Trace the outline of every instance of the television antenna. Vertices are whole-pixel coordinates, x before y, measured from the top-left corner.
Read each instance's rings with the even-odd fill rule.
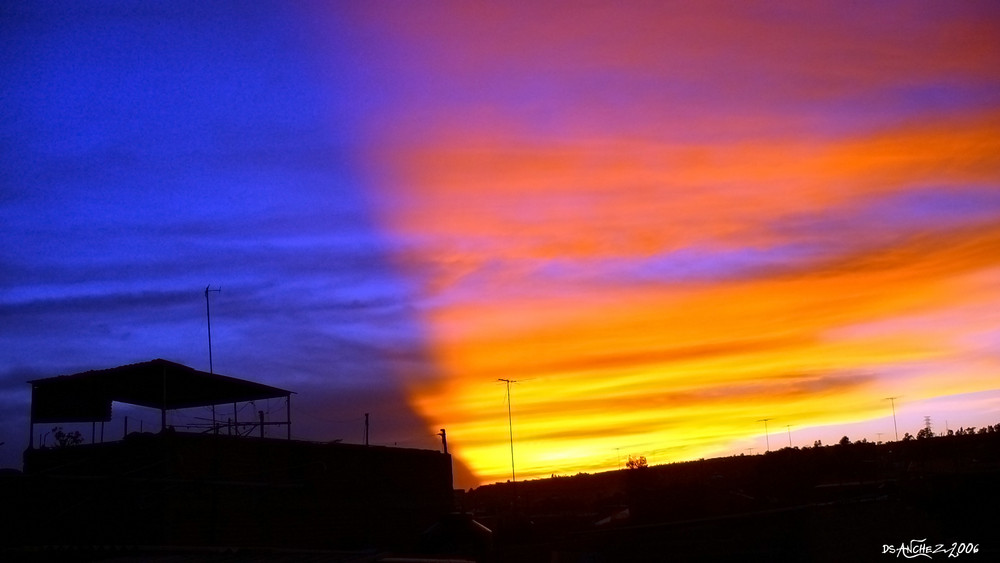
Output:
[[[210,285],[205,288],[206,309],[208,336],[208,344],[210,367],[210,373],[214,373],[213,359],[212,352],[211,333],[210,310],[209,292],[221,292],[221,287],[212,290]]]

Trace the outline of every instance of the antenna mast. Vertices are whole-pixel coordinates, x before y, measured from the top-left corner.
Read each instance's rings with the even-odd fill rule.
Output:
[[[208,344],[210,367],[210,373],[214,374],[214,370],[212,352],[211,333],[210,310],[209,292],[221,292],[221,287],[217,289],[211,289],[210,285],[205,288],[206,310],[208,334]]]

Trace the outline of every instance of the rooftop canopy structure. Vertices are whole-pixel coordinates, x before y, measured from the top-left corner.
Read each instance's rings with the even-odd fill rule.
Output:
[[[114,401],[161,410],[161,430],[166,428],[166,412],[170,410],[244,402],[284,397],[287,401],[286,422],[278,423],[287,425],[290,438],[290,391],[254,382],[197,370],[187,366],[161,359],[156,359],[147,362],[29,381],[32,387],[32,396],[30,420],[32,436],[35,423],[82,422],[105,422],[111,420],[111,406]]]

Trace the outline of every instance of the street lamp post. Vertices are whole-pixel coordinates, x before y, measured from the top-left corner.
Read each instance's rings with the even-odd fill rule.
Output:
[[[772,420],[772,418],[766,418],[758,420],[758,422],[763,422],[764,424],[765,431],[765,435],[767,451],[769,452],[769,439],[767,427],[767,421]]]
[[[508,414],[509,433],[510,441],[511,468],[512,470],[512,483],[516,482],[516,478],[514,460],[513,438],[512,429],[511,402],[510,389],[510,383],[516,383],[516,380],[500,378],[497,380],[500,381],[505,382],[507,392]]]
[[[894,424],[894,430],[895,440],[897,441],[899,440],[898,435],[898,430],[895,411],[894,406],[894,400],[900,397],[898,396],[891,397],[887,397],[882,400],[890,400],[891,404]]]

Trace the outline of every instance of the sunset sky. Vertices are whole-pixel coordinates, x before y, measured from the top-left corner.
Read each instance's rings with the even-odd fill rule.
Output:
[[[895,439],[890,397],[894,397],[899,436],[917,432],[929,415],[935,431],[1000,423],[1000,4],[989,2],[628,2],[160,2],[6,3],[0,8],[0,238],[0,466],[18,467],[28,438],[29,380],[162,358],[208,370],[204,287],[222,288],[211,296],[214,370],[293,390],[293,435],[301,439],[362,441],[364,413],[371,412],[373,443],[437,449],[437,429],[447,428],[458,487],[505,480],[512,476],[506,384],[508,378],[517,479],[616,469],[631,454],[662,463],[853,439]]]

